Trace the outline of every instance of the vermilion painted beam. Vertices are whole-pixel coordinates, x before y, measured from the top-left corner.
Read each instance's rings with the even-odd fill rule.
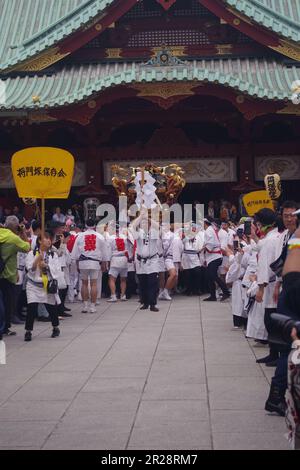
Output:
[[[219,0],[198,0],[201,4],[217,16],[221,18],[229,24],[248,36],[266,46],[279,46],[279,37],[275,34],[258,25],[254,24],[250,24],[242,19],[241,17],[228,10],[223,2]]]
[[[85,30],[82,29],[78,31],[64,40],[60,45],[59,52],[62,53],[69,53],[73,52],[78,49],[92,40],[104,31],[113,23],[128,12],[132,7],[134,7],[138,0],[119,0],[111,6],[105,16]]]

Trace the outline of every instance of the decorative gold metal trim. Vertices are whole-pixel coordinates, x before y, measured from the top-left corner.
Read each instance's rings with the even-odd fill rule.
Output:
[[[37,123],[52,122],[57,121],[57,118],[54,117],[49,115],[46,113],[29,113],[28,116],[28,121],[31,123]]]
[[[186,47],[184,46],[167,46],[168,52],[169,50],[171,54],[177,57],[181,57],[186,55],[185,50]],[[162,46],[158,47],[155,47],[151,48],[152,53],[152,57],[154,57],[162,50]]]
[[[166,100],[172,97],[186,95],[184,96],[194,95],[193,89],[197,86],[193,83],[187,83],[189,82],[182,83],[177,82],[173,83],[156,83],[137,84],[132,87],[139,91],[138,96],[143,97],[157,97]]]
[[[122,48],[108,48],[105,50],[106,54],[106,58],[111,59],[119,59],[121,58]]]
[[[15,70],[18,71],[31,72],[40,71],[45,69],[69,55],[69,52],[65,53],[60,53],[58,47],[50,49],[36,57],[35,58],[18,65],[8,70],[11,71]]]
[[[232,53],[233,46],[231,44],[227,44],[221,45],[223,44],[218,44],[215,46],[217,50],[217,55],[221,55],[230,54]]]
[[[288,57],[298,61],[300,60],[300,46],[292,43],[283,39],[279,39],[279,45],[277,46],[268,46],[272,49]]]
[[[300,116],[300,107],[296,105],[295,106],[292,102],[288,102],[285,106],[285,107],[277,111],[276,110],[276,114],[287,114]]]

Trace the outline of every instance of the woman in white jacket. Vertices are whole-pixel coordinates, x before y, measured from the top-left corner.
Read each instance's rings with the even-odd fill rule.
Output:
[[[38,238],[36,248],[28,254],[26,261],[27,279],[26,292],[28,305],[25,328],[25,341],[31,341],[34,322],[34,320],[37,315],[38,304],[45,304],[50,316],[53,328],[52,338],[59,336],[60,332],[59,328],[58,310],[57,306],[61,303],[58,292],[55,288],[55,280],[57,283],[61,273],[61,269],[57,254],[52,251],[52,239],[48,232]],[[48,293],[51,285],[53,293]]]

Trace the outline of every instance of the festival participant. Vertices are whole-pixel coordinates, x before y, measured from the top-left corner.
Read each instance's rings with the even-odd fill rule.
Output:
[[[53,247],[53,251],[55,251],[58,257],[59,262],[61,271],[58,281],[59,294],[61,302],[59,306],[59,317],[73,317],[70,313],[70,309],[65,306],[65,302],[70,283],[70,274],[69,270],[71,262],[71,256],[69,251],[67,247],[68,240],[71,234],[65,231],[64,234],[57,236]]]
[[[270,315],[276,312],[277,308],[277,304],[274,300],[274,293],[276,285],[276,277],[270,266],[272,262],[276,260],[276,243],[280,235],[276,226],[276,213],[270,209],[266,208],[260,210],[255,216],[255,225],[263,237],[258,243],[258,258],[257,281],[259,288],[255,298],[258,303],[264,302],[265,306],[265,316],[264,320],[267,331],[269,332],[270,328]],[[278,351],[275,345],[270,344],[270,351],[269,355],[256,361],[258,363],[263,363],[271,367],[276,365],[278,357]]]
[[[205,218],[204,221],[204,227],[205,231],[204,236],[204,241],[205,259],[207,267],[208,286],[209,288],[210,296],[203,301],[216,301],[216,287],[215,283],[217,283],[221,289],[223,294],[221,301],[227,300],[230,296],[230,293],[225,283],[218,275],[218,270],[222,263],[223,257],[222,253],[221,244],[218,234],[218,227],[211,218]]]
[[[96,232],[96,224],[94,219],[88,219],[86,223],[86,231],[78,234],[74,246],[72,253],[72,259],[76,260],[82,283],[82,290],[83,308],[82,313],[96,313],[97,289],[97,281],[99,276],[99,272],[101,268],[101,263],[108,261],[108,249],[104,239],[100,234]],[[90,283],[90,296],[89,293],[89,281]],[[90,306],[88,305],[90,297]]]
[[[127,283],[128,267],[128,260],[129,256],[128,251],[129,250],[127,232],[121,229],[117,229],[116,235],[110,237],[109,243],[110,255],[109,283],[111,295],[110,299],[107,300],[107,302],[117,302],[116,289],[116,282],[118,277],[120,276],[120,283],[121,293],[120,297],[121,301],[127,301],[126,292]]]
[[[233,325],[233,329],[245,328],[247,324],[247,317],[245,309],[246,290],[247,290],[243,282],[244,278],[252,253],[252,248],[251,243],[247,244],[247,240],[243,240],[243,242],[238,241],[238,245],[234,252],[228,249],[226,253],[229,260],[229,268],[226,277],[226,284],[232,284],[232,305]]]
[[[70,282],[68,290],[68,301],[72,304],[74,301],[75,296],[78,292],[78,285],[79,281],[77,265],[76,261],[72,257],[72,253],[78,233],[80,233],[80,229],[75,225],[70,225],[70,235],[67,242],[67,249],[70,254],[71,258],[71,263],[69,267],[69,282]]]
[[[196,226],[190,224],[190,226],[185,228],[184,235],[182,242],[183,247],[181,261],[181,266],[183,271],[184,279],[184,283],[186,287],[185,295],[199,295],[201,288],[201,268],[202,264],[201,259],[201,253],[203,248],[204,240],[204,235],[202,231],[197,233]]]
[[[274,293],[274,302],[278,303],[277,312],[292,317],[296,316],[297,320],[299,319],[299,305],[296,301],[296,308],[291,308],[288,303],[292,301],[293,295],[292,290],[295,289],[296,293],[300,292],[298,284],[294,285],[295,275],[293,271],[297,271],[299,265],[297,261],[299,251],[297,247],[297,237],[300,233],[299,229],[297,230],[298,223],[297,212],[298,204],[293,201],[286,201],[282,207],[282,218],[284,226],[286,230],[280,235],[277,242],[275,266],[271,265],[272,269],[277,273],[277,284]],[[265,410],[269,412],[275,412],[281,416],[285,415],[286,404],[285,401],[285,394],[287,389],[288,357],[290,351],[289,347],[282,346],[278,348],[279,357],[277,361],[276,368],[271,384],[269,395],[265,404]],[[288,247],[291,247],[289,259],[288,256]],[[291,274],[284,277],[284,271]],[[296,248],[292,248],[295,242]]]
[[[131,224],[131,229],[136,239],[136,271],[138,276],[139,284],[140,297],[142,305],[140,310],[146,310],[150,307],[151,312],[158,312],[159,310],[156,305],[157,304],[158,288],[159,257],[158,253],[159,243],[159,226],[156,221],[148,218],[148,211],[142,208],[140,216],[135,219]]]
[[[233,241],[235,234],[234,230],[232,230],[229,226],[229,221],[227,220],[223,220],[221,224],[221,227],[218,233],[219,238],[221,243],[221,248],[223,256],[223,259],[222,264],[219,269],[219,274],[221,278],[225,281],[226,274],[228,270],[229,266],[229,261],[228,257],[226,253],[227,248],[233,248]]]
[[[58,280],[61,273],[60,265],[57,254],[52,250],[52,239],[50,233],[46,233],[38,237],[35,249],[30,251],[26,260],[27,279],[26,292],[28,306],[25,327],[25,336],[24,340],[28,342],[32,340],[32,333],[35,319],[38,312],[38,304],[44,304],[50,316],[53,328],[52,338],[60,336],[58,313],[58,305],[60,305],[60,300],[58,292]]]
[[[41,234],[41,223],[35,220],[31,222],[31,228],[32,234],[30,238],[31,242],[31,249],[34,250],[36,246],[36,243],[37,239]]]
[[[174,262],[174,233],[170,229],[169,224],[162,224],[161,229],[161,233],[162,253],[164,262],[165,270],[168,276],[166,281],[159,295],[158,299],[161,300],[171,301],[170,291],[176,286],[178,275]]]

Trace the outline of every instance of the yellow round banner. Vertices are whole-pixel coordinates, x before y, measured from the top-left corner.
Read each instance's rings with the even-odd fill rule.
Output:
[[[74,170],[74,159],[71,153],[65,150],[49,147],[34,147],[25,149],[14,154],[12,158],[12,171],[17,191],[20,198],[53,199],[68,199],[73,178]]]
[[[273,204],[267,191],[265,190],[260,190],[262,191],[257,191],[249,193],[243,196],[243,203],[248,215],[250,216],[254,216],[260,209],[264,208],[268,208],[273,209]]]

